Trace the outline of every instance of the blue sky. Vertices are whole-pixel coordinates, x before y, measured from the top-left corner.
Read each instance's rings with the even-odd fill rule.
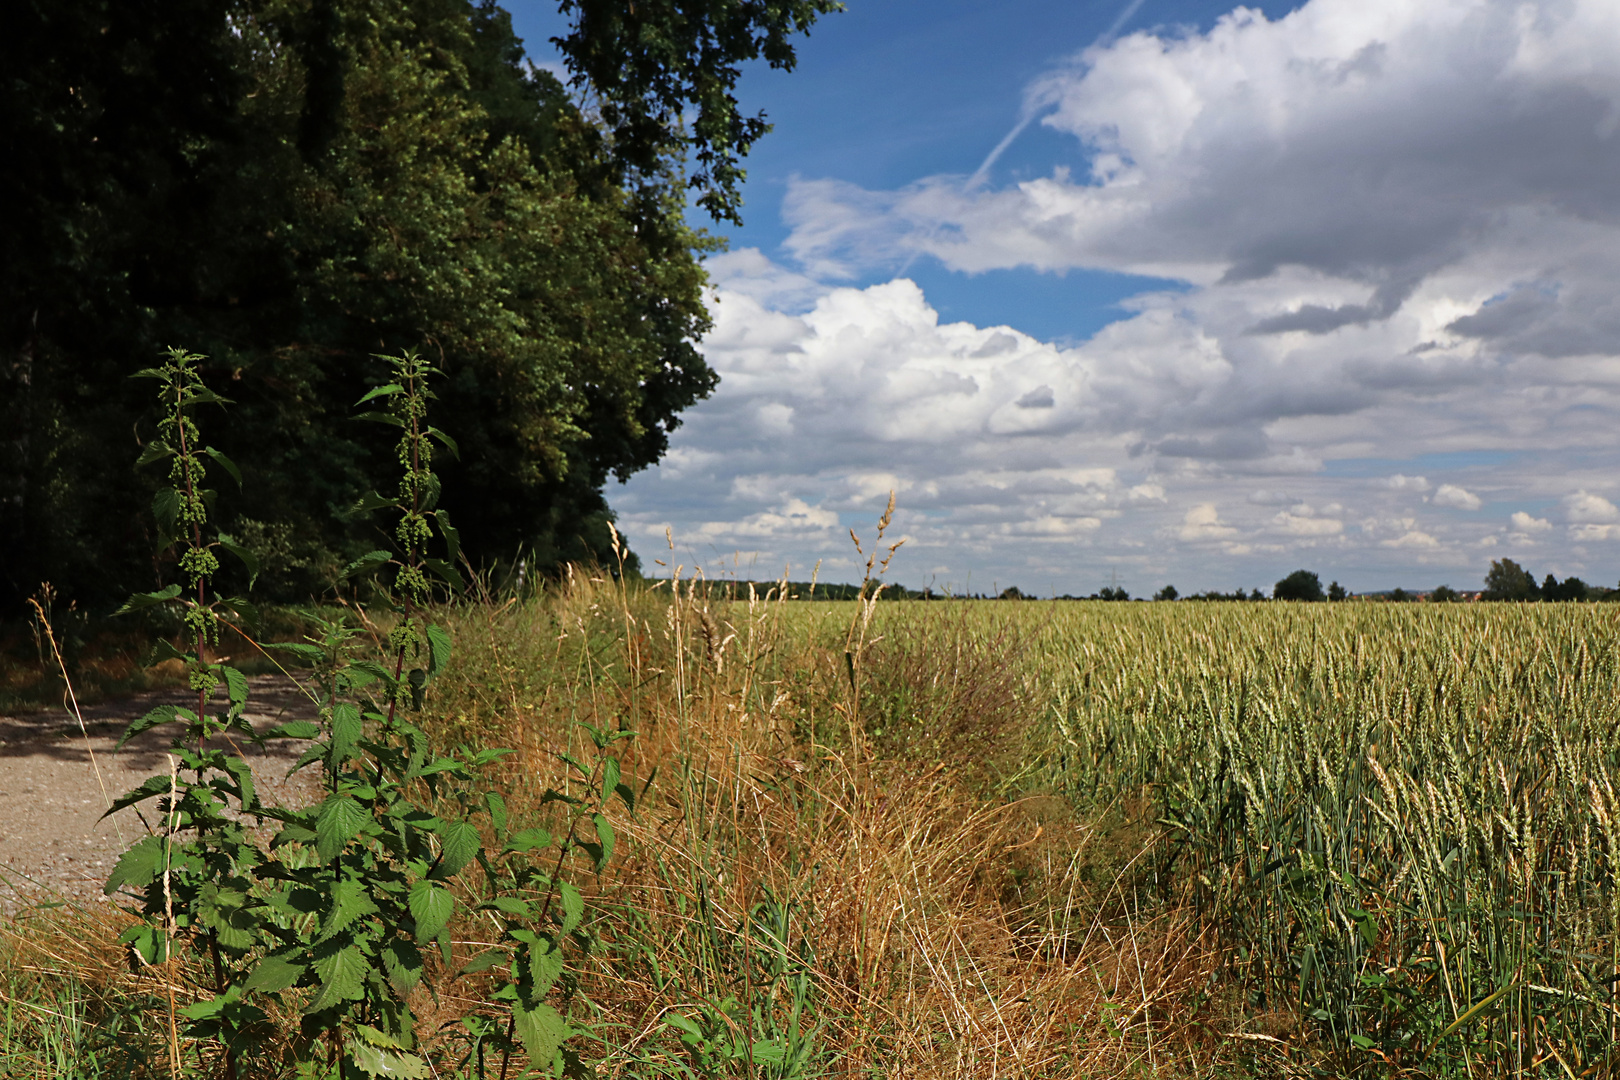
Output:
[[[847,527],[872,521],[893,488],[907,545],[894,568],[905,583],[1085,593],[1115,579],[1135,593],[1264,585],[1303,565],[1355,588],[1475,586],[1493,558],[1513,557],[1532,570],[1613,583],[1620,564],[1620,7],[1607,0],[1310,0],[1306,4],[917,2],[855,0],[800,43],[797,72],[748,71],[738,96],[777,125],[749,159],[744,228],[727,230],[731,251],[710,261],[717,326],[702,348],[723,379],[715,396],[689,413],[664,464],[607,493],[642,557],[658,557],[667,526],[683,564],[739,562],[757,575],[852,575]],[[541,63],[561,25],[551,3],[511,2],[515,25]],[[1028,112],[1034,118],[986,171],[980,165]]]

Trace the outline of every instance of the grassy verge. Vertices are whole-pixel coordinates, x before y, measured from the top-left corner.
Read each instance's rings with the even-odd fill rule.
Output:
[[[498,773],[512,818],[544,826],[559,810],[545,795],[577,784],[562,761],[587,753],[579,724],[636,730],[624,771],[638,778],[636,809],[615,822],[619,851],[587,891],[595,949],[563,993],[579,1053],[602,1077],[968,1077],[1599,1074],[1612,1044],[1616,892],[1612,855],[1617,620],[1599,608],[1212,605],[880,604],[862,635],[857,604],[709,601],[700,590],[633,592],[581,575],[538,599],[466,607],[452,614],[459,664],[428,700],[427,727],[442,744],[512,746]],[[169,1075],[165,995],[184,1006],[204,971],[129,971],[114,914],[53,909],[9,924],[0,961],[9,1017],[0,1062],[16,1076]],[[418,1035],[441,1076],[497,1077],[502,1064],[482,1052],[475,1032],[503,1022],[481,978],[443,970],[423,982]],[[252,1075],[282,1076],[278,1046],[297,1026],[284,1018],[247,1065]],[[456,961],[476,955],[493,930],[473,916],[454,927]],[[206,1047],[180,1046],[186,1071],[209,1075]]]

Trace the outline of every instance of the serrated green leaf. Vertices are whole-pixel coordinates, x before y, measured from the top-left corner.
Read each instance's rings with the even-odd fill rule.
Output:
[[[136,788],[115,800],[102,817],[109,816],[117,811],[154,797],[170,794],[173,784],[169,776],[155,776],[149,778]]]
[[[272,993],[290,988],[295,985],[307,969],[307,965],[290,960],[286,955],[271,954],[264,957],[256,966],[243,986],[244,992],[258,991]]]
[[[508,819],[506,805],[502,796],[493,791],[488,791],[485,796],[486,806],[490,815],[492,825],[498,836],[505,833]]]
[[[114,614],[119,615],[127,614],[176,599],[182,591],[180,585],[175,584],[155,592],[132,595]]]
[[[320,990],[305,1009],[305,1015],[311,1015],[350,1000],[361,1000],[364,996],[364,981],[371,968],[362,951],[355,945],[350,944],[325,950],[314,959],[312,967],[320,983]]]
[[[122,734],[114,749],[120,749],[131,739],[152,728],[175,722],[178,718],[178,709],[170,704],[152,709],[139,719],[130,723]]]
[[[416,925],[416,939],[420,944],[434,939],[444,930],[454,913],[454,900],[449,891],[426,879],[421,879],[412,885],[407,902],[408,909]]]
[[[440,859],[431,876],[437,880],[444,880],[452,877],[475,858],[481,846],[478,830],[468,822],[452,822],[444,825],[438,830],[441,842]]]
[[[172,487],[162,487],[154,496],[152,503],[152,511],[165,541],[175,535],[182,502],[181,491]]]
[[[236,481],[240,490],[243,482],[241,473],[237,466],[223,453],[212,447],[205,447],[204,451],[216,462]]]
[[[383,966],[390,986],[402,997],[417,985],[423,973],[424,963],[422,955],[414,943],[395,937],[382,950]]]
[[[436,558],[424,559],[422,565],[444,581],[458,588],[465,588],[465,583],[459,572],[445,560]]]
[[[136,462],[136,468],[143,467],[156,461],[171,457],[175,454],[175,450],[163,440],[155,439],[146,444]]]
[[[371,915],[379,914],[380,909],[367,893],[366,883],[356,878],[343,878],[337,881],[330,894],[331,901],[322,922],[319,940],[329,939],[349,928],[357,921]]]
[[[460,969],[460,974],[472,974],[481,972],[510,961],[510,957],[504,949],[492,948],[476,956]]]
[[[617,758],[608,757],[604,763],[601,790],[601,803],[606,804],[620,783],[621,773],[621,767]]]
[[[352,517],[371,512],[375,510],[398,507],[400,504],[398,499],[385,496],[373,491],[363,495],[345,511],[345,516]]]
[[[454,458],[459,460],[459,449],[454,439],[439,429],[429,426],[427,430],[427,434],[438,441],[448,449]]]
[[[452,644],[449,633],[442,627],[435,624],[429,624],[425,632],[429,646],[429,674],[436,675],[447,667],[451,656]]]
[[[346,579],[353,576],[374,571],[392,560],[392,556],[390,552],[378,549],[370,552],[351,562],[339,575],[340,579]]]
[[[526,1008],[522,1002],[514,1003],[513,1011],[516,1031],[530,1059],[531,1067],[538,1069],[548,1069],[568,1034],[567,1024],[556,1009],[545,1003],[536,1004],[533,1008]]]
[[[419,1055],[408,1051],[386,1048],[351,1039],[346,1044],[349,1060],[359,1071],[369,1076],[381,1078],[400,1078],[404,1080],[427,1080],[432,1074],[428,1065]]]
[[[524,852],[537,848],[549,846],[552,842],[552,836],[547,830],[540,828],[529,828],[514,834],[505,846],[504,850],[510,852]]]
[[[250,949],[256,942],[260,922],[254,912],[249,909],[247,895],[239,891],[220,887],[210,883],[201,887],[193,908],[199,921],[213,932],[218,945],[227,951],[238,955]]]
[[[325,659],[325,652],[319,647],[311,644],[299,643],[270,643],[262,646],[267,649],[272,649],[285,652],[311,663],[318,663]]]
[[[374,387],[355,403],[359,405],[382,396],[391,396],[404,392],[403,385],[390,383]]]
[[[615,840],[615,835],[610,821],[602,813],[593,813],[592,818],[601,848],[601,853],[596,865],[596,871],[599,875],[603,871],[610,860]]]
[[[340,854],[349,841],[355,838],[370,819],[366,811],[352,799],[342,795],[335,794],[325,799],[318,809],[315,823],[316,851],[321,861],[328,861]]]
[[[363,734],[363,722],[360,711],[354,704],[343,702],[335,705],[331,712],[330,765],[335,767],[347,762],[356,756],[354,749]]]
[[[148,885],[160,875],[164,867],[165,849],[163,840],[156,836],[149,835],[134,844],[121,855],[103,888],[104,894],[111,896],[125,885],[140,887]]]
[[[256,555],[250,550],[237,542],[227,534],[222,533],[217,536],[218,545],[223,548],[243,563],[249,574],[249,590],[253,587],[260,569],[260,564]]]
[[[460,554],[459,531],[452,525],[447,511],[439,510],[435,512],[441,535],[446,543],[448,560],[452,565],[456,562]]]
[[[215,668],[225,682],[232,715],[240,713],[245,707],[249,698],[249,686],[246,676],[236,668],[225,665],[220,665]]]
[[[401,428],[406,427],[405,421],[392,414],[378,411],[367,411],[354,415],[353,419],[357,420],[382,423]]]
[[[583,918],[584,910],[584,903],[582,895],[576,887],[567,882],[559,882],[560,901],[563,911],[563,918],[561,924],[561,933],[566,934],[578,927]]]
[[[541,938],[528,946],[528,970],[532,984],[529,989],[530,999],[537,1001],[546,995],[564,971],[564,957],[549,939]]]
[[[320,734],[319,726],[312,721],[304,720],[296,720],[283,723],[269,729],[260,736],[261,740],[280,739],[314,739]]]

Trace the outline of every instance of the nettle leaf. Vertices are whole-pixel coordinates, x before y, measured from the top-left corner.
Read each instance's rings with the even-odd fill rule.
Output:
[[[510,957],[504,949],[492,948],[475,957],[460,969],[459,974],[473,974],[485,971],[493,967],[510,962]]]
[[[138,924],[128,928],[120,934],[118,940],[129,947],[148,967],[166,962],[169,956],[169,938],[160,928],[144,924]]]
[[[435,939],[446,927],[454,912],[454,900],[449,891],[424,878],[413,883],[407,902],[408,908],[415,923],[417,941],[423,943]]]
[[[452,650],[452,643],[449,633],[442,627],[435,624],[429,624],[425,631],[429,646],[429,674],[436,675],[448,666]]]
[[[325,659],[325,651],[316,645],[301,643],[267,643],[264,648],[283,651],[312,664],[320,662]]]
[[[199,921],[214,932],[218,944],[227,951],[239,955],[252,947],[257,939],[260,920],[248,906],[250,898],[243,892],[210,884],[203,886],[193,907]]]
[[[243,479],[240,470],[226,455],[212,447],[204,447],[205,453],[216,462],[237,482],[239,489],[243,486]]]
[[[340,854],[349,841],[357,837],[370,818],[364,809],[351,798],[341,795],[331,795],[318,808],[315,825],[316,851],[321,861],[328,861]]]
[[[426,433],[432,438],[438,441],[448,449],[454,458],[459,461],[459,449],[455,441],[448,435],[439,429],[429,426]]]
[[[164,538],[175,536],[182,502],[182,494],[178,489],[171,487],[163,487],[155,494],[152,503],[152,511]]]
[[[382,951],[382,961],[390,986],[402,997],[409,993],[419,982],[423,973],[424,963],[422,955],[414,943],[400,938],[396,938],[389,941]]]
[[[102,816],[103,818],[125,808],[154,797],[168,794],[177,787],[170,776],[154,776],[149,778],[138,787],[116,800]]]
[[[441,534],[446,542],[449,561],[453,564],[459,557],[460,550],[459,531],[451,524],[448,512],[443,510],[437,510],[435,514]]]
[[[443,559],[431,558],[423,560],[423,565],[441,579],[457,588],[465,588],[465,582],[458,571],[449,563]]]
[[[492,825],[498,836],[505,833],[508,819],[506,805],[503,798],[496,791],[490,791],[485,793],[485,803],[491,818]]]
[[[110,896],[114,894],[125,885],[140,887],[148,885],[160,875],[165,863],[165,844],[160,837],[148,835],[126,850],[119,859],[103,888],[104,894]]]
[[[404,388],[401,384],[391,383],[374,387],[355,403],[357,406],[380,397],[392,396],[404,392]]]
[[[367,660],[360,660],[349,663],[343,673],[351,688],[356,689],[364,687],[375,681],[382,681],[391,691],[396,681],[391,673],[379,663]]]
[[[563,914],[560,933],[567,934],[581,924],[584,913],[584,903],[582,895],[576,887],[567,882],[559,882],[559,892]]]
[[[604,764],[603,778],[601,786],[601,802],[605,804],[610,801],[612,795],[619,785],[621,774],[621,767],[617,758],[608,757]]]
[[[338,948],[328,950],[315,958],[312,966],[321,984],[320,991],[305,1009],[304,1015],[310,1015],[350,1000],[361,1000],[364,996],[364,980],[372,968],[361,949],[352,943]]]
[[[529,1057],[532,1068],[544,1069],[550,1065],[569,1033],[566,1022],[556,1009],[544,1002],[527,1009],[521,1001],[513,1005],[513,1011],[516,1031]]]
[[[165,705],[152,709],[142,717],[128,725],[115,746],[115,750],[120,749],[131,739],[152,728],[175,722],[179,719],[177,706]]]
[[[363,495],[345,511],[345,516],[352,517],[371,512],[375,510],[396,507],[400,505],[398,499],[385,496],[373,491]]]
[[[258,558],[253,552],[236,541],[229,534],[220,533],[217,537],[217,544],[242,562],[249,574],[249,588],[251,589],[260,571],[260,564]]]
[[[319,940],[330,939],[362,918],[380,913],[380,909],[367,893],[367,882],[354,878],[345,878],[338,881],[332,892],[332,904],[323,921]]]
[[[370,1043],[351,1039],[346,1041],[347,1056],[357,1069],[373,1077],[386,1078],[398,1077],[407,1080],[425,1080],[433,1075],[423,1057],[411,1052],[374,1045]]]
[[[391,561],[392,557],[390,552],[381,549],[371,551],[348,564],[339,576],[340,580],[361,574],[372,572]]]
[[[437,880],[444,880],[452,877],[473,860],[480,848],[480,838],[477,828],[464,821],[445,824],[438,830],[441,841],[441,852],[439,862],[430,876]]]
[[[525,852],[538,848],[550,846],[553,839],[549,831],[542,828],[529,828],[514,834],[505,846],[504,850],[508,852]]]
[[[249,698],[249,686],[246,676],[236,668],[219,664],[215,670],[222,676],[225,682],[233,716],[240,713],[245,707]]]
[[[307,720],[297,720],[279,724],[260,735],[261,740],[280,739],[312,739],[320,735],[320,728],[315,722]]]
[[[176,599],[182,591],[180,584],[174,584],[155,592],[132,595],[114,614],[121,615],[138,611]]]
[[[596,871],[599,875],[603,871],[610,860],[615,840],[615,835],[610,821],[602,813],[593,813],[592,818],[600,844],[601,852],[596,865]]]
[[[136,462],[137,468],[174,456],[176,451],[163,440],[155,439],[146,444]]]
[[[363,735],[363,722],[359,708],[351,703],[339,703],[332,709],[330,751],[330,760],[334,767],[355,758],[354,747]]]
[[[560,950],[549,940],[543,938],[528,946],[529,971],[533,984],[530,991],[533,1001],[542,998],[551,988],[564,971],[564,957]]]
[[[273,953],[264,957],[255,967],[243,986],[244,992],[259,991],[273,993],[290,988],[295,985],[308,969],[308,965],[290,960],[287,955]]]
[[[352,419],[364,421],[383,423],[400,428],[406,427],[405,422],[400,418],[390,413],[378,411],[367,411],[354,415]]]

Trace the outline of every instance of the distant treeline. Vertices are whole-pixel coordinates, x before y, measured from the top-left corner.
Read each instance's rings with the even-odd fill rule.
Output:
[[[1166,585],[1151,597],[1156,601],[1233,601],[1254,602],[1270,600],[1320,601],[1445,602],[1489,601],[1510,602],[1597,602],[1620,601],[1620,589],[1588,584],[1574,575],[1561,580],[1549,572],[1539,584],[1533,575],[1511,559],[1493,560],[1482,590],[1463,592],[1444,584],[1427,591],[1410,591],[1402,588],[1352,594],[1334,580],[1324,589],[1317,573],[1301,569],[1276,582],[1269,597],[1258,588],[1223,593],[1217,590],[1182,596],[1173,585]],[[1044,598],[1010,586],[993,594],[940,592],[929,588],[918,590],[872,581],[866,588],[881,588],[880,600],[1035,600]],[[861,598],[863,586],[850,584],[786,582],[789,599],[800,600],[848,601]],[[712,598],[748,600],[751,588],[755,597],[778,595],[783,583],[724,580],[703,583]],[[1071,600],[1132,601],[1127,589],[1112,584],[1086,596],[1064,594],[1050,599]]]

